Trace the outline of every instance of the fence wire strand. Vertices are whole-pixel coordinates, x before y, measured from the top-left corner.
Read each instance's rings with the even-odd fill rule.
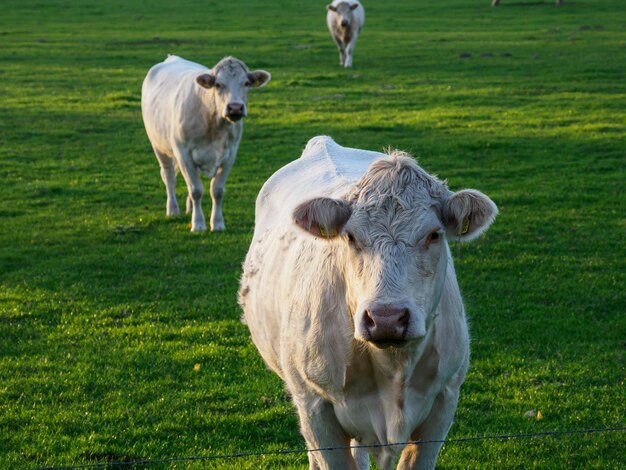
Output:
[[[301,454],[314,452],[329,451],[364,448],[369,449],[413,445],[436,444],[454,444],[486,440],[503,440],[542,437],[553,437],[576,434],[585,434],[615,432],[626,431],[626,426],[608,428],[576,430],[550,431],[531,433],[506,434],[498,435],[487,435],[436,440],[422,440],[383,444],[328,447],[309,449],[290,449],[267,451],[256,451],[199,456],[175,457],[160,459],[148,459],[131,461],[104,462],[89,464],[83,464],[67,466],[40,467],[32,470],[65,470],[133,466],[143,466],[181,462],[200,461],[221,460],[276,455]]]

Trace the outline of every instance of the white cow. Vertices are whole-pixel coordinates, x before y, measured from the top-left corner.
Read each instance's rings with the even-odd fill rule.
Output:
[[[261,70],[250,72],[243,62],[233,57],[226,57],[210,70],[205,66],[171,55],[165,61],[152,67],[145,78],[142,88],[142,113],[147,133],[161,168],[161,176],[166,187],[167,197],[166,215],[175,217],[180,211],[175,192],[176,172],[180,169],[188,189],[186,208],[187,213],[192,212],[191,231],[206,231],[206,224],[201,205],[203,190],[201,172],[212,179],[210,187],[212,202],[210,223],[212,231],[224,230],[225,226],[221,208],[226,180],[235,160],[243,129],[242,118],[247,115],[247,97],[249,87],[262,87],[272,78],[268,72]]]
[[[450,191],[445,183],[423,171],[412,158],[400,152],[384,154],[341,147],[328,137],[313,137],[300,158],[279,170],[265,183],[257,199],[255,234],[244,264],[238,299],[254,342],[268,366],[283,379],[297,409],[308,449],[354,445],[375,446],[418,440],[444,440],[451,425],[469,360],[468,328],[447,239],[469,241],[485,231],[497,215],[497,207],[487,196],[475,190]],[[381,469],[433,469],[442,444],[430,444],[313,451],[309,453],[310,469],[369,469],[369,451]]]
[[[352,57],[354,48],[358,37],[365,21],[365,14],[363,6],[356,0],[334,0],[331,4],[327,5],[327,24],[333,38],[337,45],[339,51],[340,65],[351,68],[353,59]]]

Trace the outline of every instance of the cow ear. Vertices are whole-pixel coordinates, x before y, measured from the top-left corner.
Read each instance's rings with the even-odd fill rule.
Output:
[[[196,77],[196,83],[202,87],[208,89],[209,89],[215,86],[216,81],[216,77],[215,76],[211,74],[206,73]]]
[[[335,12],[337,11],[336,7],[331,4],[330,4],[328,5],[327,6],[327,10]]]
[[[481,192],[472,189],[468,189],[454,193],[445,203],[442,213],[442,220],[446,228],[449,239],[457,239],[463,241],[469,241],[475,239],[488,229],[498,213],[497,207],[493,201]]]
[[[267,84],[271,80],[271,76],[269,72],[262,70],[256,70],[248,73],[248,79],[250,82],[250,86],[255,87],[261,87]]]
[[[354,9],[358,8],[359,4],[357,2],[356,4],[352,4],[350,7],[351,10],[356,10]]]
[[[338,236],[351,215],[352,211],[350,204],[346,201],[330,198],[322,197],[309,200],[299,205],[293,212],[293,219],[296,225],[314,236],[330,239]]]

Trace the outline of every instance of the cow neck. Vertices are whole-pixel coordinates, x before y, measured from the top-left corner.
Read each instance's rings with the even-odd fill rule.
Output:
[[[208,132],[214,141],[215,140],[219,139],[219,136],[231,136],[236,134],[239,124],[240,126],[241,121],[233,123],[228,121],[216,112],[212,113],[208,112],[207,115],[207,122]]]
[[[383,388],[387,387],[391,384],[406,384],[408,377],[412,376],[414,370],[427,347],[431,347],[433,338],[435,337],[435,327],[427,329],[426,336],[416,343],[400,348],[378,349],[372,346],[367,348],[367,353],[373,362],[372,370],[376,375],[375,379],[378,386]]]

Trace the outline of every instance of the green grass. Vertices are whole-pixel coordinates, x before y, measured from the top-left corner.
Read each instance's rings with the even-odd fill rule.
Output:
[[[625,421],[626,298],[625,294],[626,68],[626,14],[621,0],[568,0],[560,9],[550,0],[505,0],[495,9],[485,0],[366,2],[367,22],[356,48],[353,70],[343,70],[325,25],[324,2],[239,1],[4,0],[0,20],[0,435],[0,468],[24,468],[302,448],[296,416],[278,378],[265,368],[239,319],[236,294],[240,266],[252,235],[254,198],[264,181],[279,167],[297,157],[310,136],[330,134],[342,145],[378,150],[390,146],[412,152],[426,169],[448,179],[452,190],[471,186],[486,192],[500,206],[501,214],[485,238],[461,248],[456,260],[457,273],[472,324],[472,361],[450,438],[624,426]],[[189,234],[188,217],[165,219],[165,191],[140,118],[140,86],[147,69],[170,53],[211,65],[230,53],[273,74],[270,85],[253,93],[238,160],[228,183],[225,204],[226,234]],[[456,443],[443,446],[440,468],[622,468],[625,464],[625,432]],[[307,468],[305,454],[153,465],[149,468]],[[538,421],[524,415],[529,410],[540,409],[545,419]]]

